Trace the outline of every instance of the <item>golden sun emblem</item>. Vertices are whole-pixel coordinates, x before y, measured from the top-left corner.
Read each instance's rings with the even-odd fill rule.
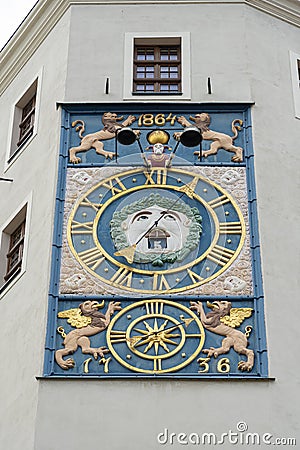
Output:
[[[160,345],[166,352],[170,353],[170,350],[166,344],[177,346],[179,343],[171,339],[181,337],[181,334],[177,333],[172,333],[173,330],[183,325],[182,323],[166,328],[166,327],[170,320],[166,319],[160,327],[155,317],[153,328],[147,321],[143,321],[144,326],[145,324],[145,329],[135,328],[133,330],[141,334],[140,335],[132,336],[129,340],[130,345],[131,349],[148,344],[145,348],[143,352],[145,354],[154,346],[155,355],[158,355]]]

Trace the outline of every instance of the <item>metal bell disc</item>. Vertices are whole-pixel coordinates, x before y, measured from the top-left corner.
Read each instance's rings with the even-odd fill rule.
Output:
[[[128,127],[123,127],[117,134],[117,139],[120,144],[125,145],[129,145],[133,144],[136,140],[136,135],[132,129]]]
[[[184,146],[189,147],[193,147],[199,145],[202,139],[202,137],[201,133],[199,129],[195,127],[187,127],[182,133],[180,137],[180,141]]]

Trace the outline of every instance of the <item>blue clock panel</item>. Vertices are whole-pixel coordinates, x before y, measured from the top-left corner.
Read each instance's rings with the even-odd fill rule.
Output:
[[[45,377],[92,378],[144,377],[197,378],[264,378],[268,377],[264,317],[264,302],[261,273],[253,158],[250,105],[160,104],[136,104],[62,105],[61,141],[56,206],[44,373]]]

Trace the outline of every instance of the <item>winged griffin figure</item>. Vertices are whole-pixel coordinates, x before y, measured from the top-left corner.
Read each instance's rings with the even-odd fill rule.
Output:
[[[245,318],[251,317],[252,312],[252,308],[232,308],[231,302],[225,301],[221,301],[207,302],[207,306],[213,311],[205,314],[202,303],[198,301],[199,302],[191,302],[191,309],[197,311],[203,325],[207,330],[225,337],[222,342],[221,347],[217,348],[212,347],[208,349],[204,349],[202,353],[206,353],[210,357],[214,356],[216,359],[219,355],[228,353],[232,347],[237,353],[246,355],[248,361],[240,361],[238,364],[238,369],[242,371],[251,371],[254,363],[254,354],[253,350],[247,348],[248,344],[247,335],[234,328],[241,325]]]
[[[58,330],[64,338],[63,344],[65,348],[55,351],[55,359],[57,363],[61,368],[66,370],[75,366],[75,362],[73,358],[68,358],[64,361],[63,357],[74,353],[80,345],[83,354],[92,354],[96,360],[99,356],[104,357],[104,354],[109,351],[106,347],[92,348],[90,345],[90,340],[88,336],[92,336],[101,332],[106,329],[110,322],[110,319],[114,312],[122,309],[119,302],[109,302],[105,315],[97,310],[104,307],[104,300],[100,305],[95,301],[88,300],[78,306],[80,307],[63,311],[58,313],[58,318],[66,318],[68,323],[72,326],[76,328],[65,335],[63,330]]]

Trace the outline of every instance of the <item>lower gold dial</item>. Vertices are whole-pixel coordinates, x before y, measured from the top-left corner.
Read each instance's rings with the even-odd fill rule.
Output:
[[[116,360],[122,366],[135,372],[152,374],[157,373],[165,373],[178,371],[188,365],[200,352],[204,344],[205,335],[202,323],[193,311],[181,304],[167,300],[153,299],[133,303],[122,310],[113,318],[107,330],[107,346]]]

